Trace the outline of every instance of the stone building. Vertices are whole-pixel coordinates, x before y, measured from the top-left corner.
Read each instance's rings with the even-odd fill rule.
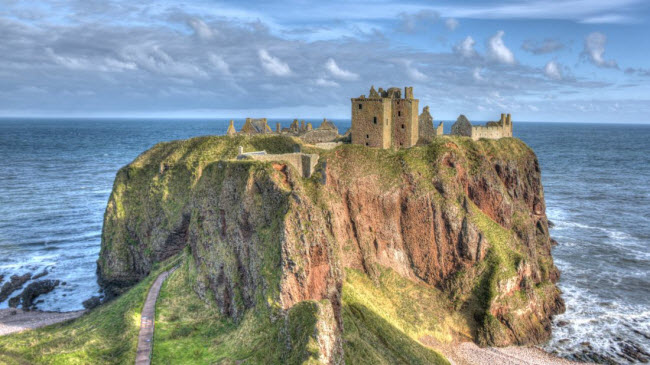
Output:
[[[272,129],[268,126],[267,119],[265,118],[253,119],[255,118],[246,118],[245,123],[240,132],[244,134],[266,134],[273,133]]]
[[[315,129],[311,128],[311,123],[307,123],[306,131],[298,136],[304,142],[311,144],[330,142],[336,140],[339,136],[338,132],[338,128],[330,121],[323,119],[323,121],[319,127]]]
[[[452,126],[451,133],[453,135],[465,136],[470,137],[474,140],[478,140],[482,138],[493,139],[497,139],[505,137],[512,137],[512,123],[510,114],[501,114],[501,119],[497,122],[491,121],[482,126],[473,126],[464,115],[460,115],[457,120]]]
[[[371,147],[388,148],[406,148],[414,146],[418,141],[418,135],[419,124],[418,120],[419,100],[414,98],[412,87],[404,87],[404,99],[399,88],[392,87],[387,90],[381,88],[377,91],[372,86],[368,97],[362,95],[358,98],[351,98],[352,143]]]

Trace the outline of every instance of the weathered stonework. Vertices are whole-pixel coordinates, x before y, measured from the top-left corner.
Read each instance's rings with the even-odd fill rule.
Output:
[[[406,148],[414,146],[417,142],[419,125],[418,120],[419,100],[413,98],[412,87],[405,87],[405,98],[401,98],[401,90],[397,88],[390,88],[385,91],[381,88],[377,92],[372,86],[367,99],[364,94],[358,98],[351,98],[352,110],[352,143],[371,147],[388,148]]]
[[[246,118],[246,121],[240,132],[240,133],[252,135],[253,134],[266,134],[273,133],[272,129],[268,126],[267,119],[265,118],[253,119],[255,118]]]
[[[299,152],[280,154],[267,154],[266,151],[258,151],[243,153],[243,147],[239,146],[239,153],[237,157],[238,160],[249,159],[260,161],[273,161],[286,162],[295,168],[298,172],[299,176],[307,178],[311,177],[318,162],[319,158],[319,154],[307,154]]]
[[[478,140],[482,138],[491,139],[497,139],[505,137],[512,137],[512,123],[510,114],[501,114],[500,122],[494,122],[492,121],[483,126],[473,126],[464,115],[460,115],[452,127],[451,135],[455,135],[471,137],[474,140]]]
[[[231,136],[233,136],[237,133],[234,126],[234,121],[232,120],[230,120],[230,123],[226,133],[226,135]]]

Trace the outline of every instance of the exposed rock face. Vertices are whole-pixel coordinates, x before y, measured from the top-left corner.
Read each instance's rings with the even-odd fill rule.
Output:
[[[319,301],[314,334],[322,363],[342,362],[341,292],[345,268],[356,269],[371,278],[377,278],[381,270],[390,269],[415,282],[434,287],[448,297],[449,303],[472,324],[474,340],[482,344],[502,345],[539,343],[550,335],[550,317],[564,309],[555,282],[559,275],[550,255],[550,241],[538,163],[534,153],[518,139],[473,142],[466,138],[440,137],[429,145],[398,152],[347,145],[320,154],[319,171],[310,179],[302,179],[292,167],[278,162],[232,161],[238,144],[252,144],[252,148],[269,150],[271,138],[231,139],[207,137],[158,145],[119,171],[106,213],[98,272],[108,291],[118,292],[146,275],[153,264],[189,246],[196,275],[196,292],[216,303],[223,314],[239,320],[247,310],[268,310],[272,318],[281,317],[301,301]],[[275,153],[291,152],[294,142],[274,136]]]

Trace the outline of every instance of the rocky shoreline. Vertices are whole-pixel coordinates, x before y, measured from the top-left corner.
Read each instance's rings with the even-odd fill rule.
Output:
[[[34,310],[32,311],[28,311],[20,309],[0,309],[0,336],[11,334],[41,327],[65,321],[79,317],[87,311],[61,312],[50,312]]]

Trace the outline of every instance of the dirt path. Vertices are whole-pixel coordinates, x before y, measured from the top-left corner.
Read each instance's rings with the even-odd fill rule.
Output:
[[[141,315],[141,325],[138,339],[138,343],[135,364],[138,365],[150,365],[153,346],[154,325],[155,317],[155,305],[160,292],[161,287],[164,281],[176,268],[171,268],[173,269],[161,273],[156,279],[150,289],[143,307]]]
[[[0,336],[37,328],[69,320],[80,316],[86,311],[64,312],[27,311],[20,309],[0,309]]]

